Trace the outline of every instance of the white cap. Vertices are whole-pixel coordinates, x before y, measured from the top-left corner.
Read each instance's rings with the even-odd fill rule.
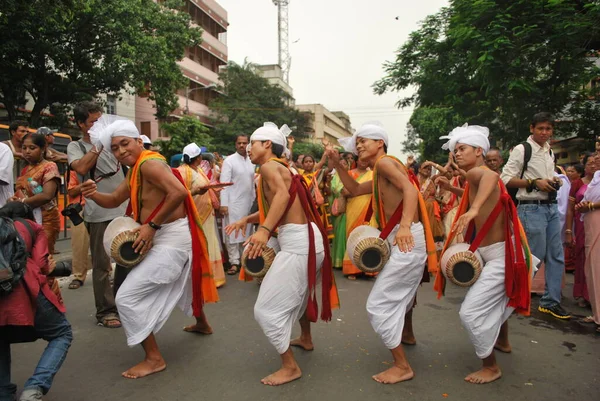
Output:
[[[189,159],[193,159],[200,155],[202,152],[200,148],[195,143],[191,143],[184,147],[183,151],[183,155],[188,155]]]
[[[145,135],[141,135],[140,137],[142,140],[144,144],[148,144],[152,145],[152,142],[149,137]]]

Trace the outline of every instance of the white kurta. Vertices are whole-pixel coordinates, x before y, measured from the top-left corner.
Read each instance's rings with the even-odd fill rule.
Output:
[[[561,237],[564,242],[564,232],[566,220],[566,215],[568,208],[568,200],[571,187],[570,181],[565,175],[561,174],[556,174],[554,175],[562,180],[562,185],[557,192],[557,205],[558,209],[561,228]]]
[[[255,198],[254,175],[255,170],[254,166],[248,157],[245,158],[236,152],[225,159],[222,167],[220,179],[221,182],[233,182],[233,185],[224,189],[221,193],[221,206],[228,207],[228,216],[225,217],[223,227],[235,222],[248,215]],[[232,233],[229,237],[229,243],[234,244],[244,242],[246,238],[250,235],[251,225],[248,225],[244,235],[236,235]],[[223,230],[224,237],[226,235]]]
[[[414,238],[415,245],[411,252],[405,253],[400,251],[397,245],[392,245],[399,226],[394,228],[388,238],[392,250],[390,258],[382,270],[378,275],[367,301],[367,310],[370,322],[374,330],[380,337],[387,349],[394,349],[400,345],[406,312],[411,308],[420,283],[422,279],[427,257],[424,229],[422,223],[416,223],[411,225],[411,232]]]
[[[116,302],[121,321],[127,337],[127,343],[131,347],[140,343],[152,333],[157,333],[162,327],[175,307],[179,306],[188,316],[192,316],[192,297],[191,274],[192,242],[187,218],[182,218],[168,224],[163,224],[161,230],[157,231],[153,241],[154,245],[141,263],[132,269],[119,289],[116,298]]]
[[[505,242],[500,242],[487,246],[477,248],[485,264],[480,276],[467,293],[459,313],[461,321],[467,331],[471,341],[475,348],[477,356],[481,359],[488,357],[492,352],[502,325],[515,309],[508,306],[509,299],[505,290]]]
[[[309,249],[308,226],[304,224],[287,224],[279,227],[278,240],[281,249],[275,258],[261,285],[258,297],[254,309],[255,318],[270,342],[280,354],[285,353],[289,347],[293,325],[301,316],[306,308],[308,300],[308,255]],[[312,223],[315,236],[315,243],[317,272],[320,270],[324,257],[323,239],[316,225]]]
[[[11,198],[14,194],[14,159],[12,151],[9,146],[3,143],[0,143],[0,207],[4,206],[10,197]]]

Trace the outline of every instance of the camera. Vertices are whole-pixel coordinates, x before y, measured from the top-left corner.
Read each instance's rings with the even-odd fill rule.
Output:
[[[67,277],[71,275],[72,273],[72,264],[71,260],[64,260],[66,261],[62,261],[56,262],[56,265],[54,269],[51,273],[46,276],[48,277]]]
[[[61,213],[64,216],[68,217],[75,226],[79,225],[84,221],[80,215],[80,214],[83,209],[82,205],[79,203],[72,203],[65,207]]]
[[[561,187],[560,183],[556,181],[551,181],[550,184],[555,190],[555,191],[548,192],[548,200],[551,201],[555,201],[557,198],[557,192],[560,188]]]

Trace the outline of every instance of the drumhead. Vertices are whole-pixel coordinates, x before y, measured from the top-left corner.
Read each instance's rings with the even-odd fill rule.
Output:
[[[382,264],[382,257],[381,253],[378,249],[370,248],[362,253],[361,258],[362,263],[366,268],[370,269],[374,269]]]
[[[455,280],[460,283],[464,283],[465,284],[471,282],[475,276],[475,270],[470,263],[464,261],[460,261],[454,265],[453,271],[453,275]]]
[[[139,253],[136,253],[133,247],[134,241],[125,241],[118,250],[120,258],[125,261],[130,261],[132,262],[138,259],[140,255]]]
[[[265,263],[263,257],[259,257],[252,259],[248,259],[248,257],[245,261],[245,266],[246,270],[252,273],[257,274],[261,272],[264,268],[265,267]]]

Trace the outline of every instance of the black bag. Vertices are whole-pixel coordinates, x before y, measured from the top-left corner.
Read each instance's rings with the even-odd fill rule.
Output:
[[[26,248],[25,242],[16,229],[13,220],[5,217],[0,217],[0,297],[10,294],[23,276],[27,265],[27,261],[30,255]],[[30,233],[33,243],[35,236],[33,230],[28,222],[23,219],[18,218],[14,220],[23,223]]]

